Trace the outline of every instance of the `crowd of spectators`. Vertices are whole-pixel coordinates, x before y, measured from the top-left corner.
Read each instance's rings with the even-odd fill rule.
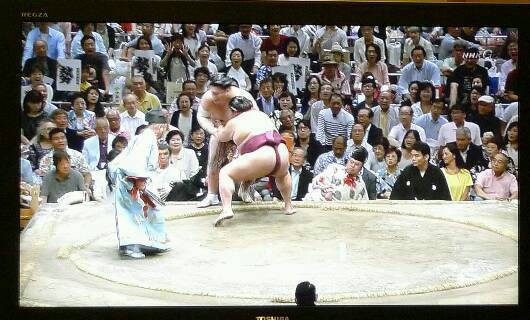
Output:
[[[212,77],[225,75],[233,79],[233,84],[248,91],[255,97],[259,109],[271,118],[291,151],[292,200],[401,199],[441,199],[445,200],[516,199],[518,195],[518,147],[517,30],[492,27],[380,27],[364,26],[168,24],[148,23],[133,24],[103,23],[42,23],[30,27],[24,38],[22,52],[21,143],[30,151],[21,153],[21,158],[27,159],[36,178],[21,182],[21,193],[27,192],[27,184],[42,184],[41,197],[52,203],[68,191],[85,190],[94,198],[103,197],[94,185],[106,182],[94,177],[143,129],[153,114],[166,117],[167,126],[159,140],[159,166],[153,179],[161,198],[174,201],[199,200],[206,194],[206,172],[209,137],[198,124],[196,111]],[[81,84],[79,92],[58,91],[56,81],[58,60],[66,58],[81,60]],[[305,71],[305,85],[292,90],[287,75],[273,71],[275,66],[288,66],[295,58],[309,59],[309,65]],[[264,177],[253,185],[255,199],[281,198],[272,180]],[[150,53],[152,68],[138,73],[134,67],[140,58]],[[238,156],[237,149],[227,154],[228,160]]]

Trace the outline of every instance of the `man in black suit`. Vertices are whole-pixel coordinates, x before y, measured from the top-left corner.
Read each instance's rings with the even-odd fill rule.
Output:
[[[373,118],[374,114],[371,108],[363,107],[358,110],[357,117],[357,122],[363,125],[365,129],[366,135],[365,133],[365,138],[368,143],[373,146],[375,142],[378,138],[383,136],[383,131],[372,123]]]
[[[36,40],[33,45],[33,50],[35,57],[27,59],[23,67],[23,76],[29,78],[31,72],[34,66],[37,65],[39,66],[44,76],[46,76],[54,80],[56,79],[57,64],[57,60],[48,57],[47,52],[47,45],[46,41],[42,40]]]
[[[368,151],[365,147],[361,146],[354,149],[349,156],[351,160],[352,159],[362,162],[363,164],[360,174],[365,184],[368,195],[369,200],[376,200],[377,196],[376,186],[377,176],[371,171],[364,166],[368,158]]]
[[[257,105],[259,110],[269,115],[275,110],[280,110],[278,98],[274,97],[273,92],[274,94],[273,87],[273,82],[272,78],[268,77],[260,81],[259,90],[259,96],[256,100]]]
[[[300,147],[295,147],[292,152],[290,160],[291,166],[289,167],[289,171],[291,175],[292,187],[291,199],[296,201],[300,201],[304,198],[308,191],[308,187],[311,182],[313,178],[313,174],[309,170],[303,166],[305,162],[306,157],[304,149]],[[276,184],[273,184],[273,196],[279,199],[282,199],[281,195],[276,186]]]
[[[484,158],[481,146],[477,146],[471,142],[471,131],[466,127],[456,128],[456,141],[448,144],[455,144],[459,150],[461,155],[464,160],[464,168],[469,170],[476,166],[480,166],[484,168],[488,168],[488,160]]]

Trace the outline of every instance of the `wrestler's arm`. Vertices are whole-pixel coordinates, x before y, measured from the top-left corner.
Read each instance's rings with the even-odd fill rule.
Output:
[[[198,108],[197,115],[197,120],[199,124],[204,130],[210,134],[215,134],[216,130],[213,121],[210,117],[210,114],[204,108],[204,104],[207,103],[208,99],[206,99],[202,98]]]
[[[220,142],[227,142],[233,140],[234,127],[233,123],[235,122],[233,120],[229,120],[226,124],[222,125],[220,125],[216,128],[216,132],[217,131],[215,135]]]

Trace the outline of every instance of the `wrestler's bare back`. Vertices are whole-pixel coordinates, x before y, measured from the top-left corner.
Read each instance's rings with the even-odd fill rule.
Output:
[[[224,142],[231,140],[240,148],[246,141],[255,136],[268,131],[272,131],[276,130],[273,121],[264,113],[257,110],[249,110],[239,114],[227,122],[225,127],[222,130],[219,139]]]

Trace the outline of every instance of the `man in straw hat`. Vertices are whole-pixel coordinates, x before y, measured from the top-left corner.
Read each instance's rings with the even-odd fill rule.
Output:
[[[338,68],[338,61],[335,60],[331,52],[323,52],[320,56],[320,63],[322,67],[322,71],[318,75],[322,83],[329,83],[333,88],[333,92],[340,94],[344,98],[351,96],[351,91],[350,87],[349,80]]]

